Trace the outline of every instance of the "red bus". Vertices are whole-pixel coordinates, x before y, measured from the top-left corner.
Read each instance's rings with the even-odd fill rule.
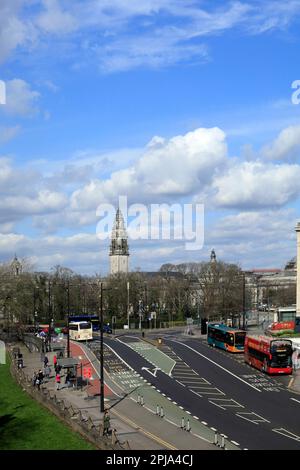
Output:
[[[275,339],[271,337],[254,335],[252,336],[246,336],[244,356],[246,363],[269,374],[292,374],[292,356],[293,350],[291,341],[287,339]]]

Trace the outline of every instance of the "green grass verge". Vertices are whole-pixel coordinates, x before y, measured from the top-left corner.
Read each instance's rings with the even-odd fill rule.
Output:
[[[10,373],[9,367],[10,363],[0,366],[0,450],[92,450],[96,448],[87,442],[76,433],[72,431],[55,416],[46,409],[40,405],[33,399],[15,382]]]

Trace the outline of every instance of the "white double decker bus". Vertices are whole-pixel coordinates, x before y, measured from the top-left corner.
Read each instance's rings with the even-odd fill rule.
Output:
[[[81,321],[83,322],[70,322],[69,325],[69,336],[71,340],[81,341],[85,341],[93,339],[92,329],[92,325],[91,323],[86,321]]]

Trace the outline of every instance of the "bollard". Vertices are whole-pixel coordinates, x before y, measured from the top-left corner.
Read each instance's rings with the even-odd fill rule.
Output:
[[[215,428],[211,427],[210,429],[214,432],[214,445],[218,446],[218,432]]]
[[[221,445],[220,447],[225,450],[225,438],[228,437],[223,434],[221,434]]]
[[[160,413],[160,408],[158,404],[156,407],[156,415],[159,415]]]
[[[140,404],[141,399],[140,394],[138,394],[137,401],[138,404]]]
[[[144,406],[144,398],[145,397],[141,396],[141,404],[140,402],[141,406]]]
[[[185,419],[186,418],[182,417],[181,422],[181,429],[184,430],[185,430]]]
[[[163,418],[164,416],[164,411],[162,406],[161,405],[160,412],[160,417]]]
[[[190,421],[188,418],[187,421],[186,431],[189,432],[191,431]]]

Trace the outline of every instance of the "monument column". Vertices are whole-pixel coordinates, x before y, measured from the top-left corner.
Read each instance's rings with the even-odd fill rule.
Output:
[[[297,239],[297,258],[296,262],[297,268],[296,287],[296,316],[300,318],[300,222],[298,222],[295,231],[296,229]]]

